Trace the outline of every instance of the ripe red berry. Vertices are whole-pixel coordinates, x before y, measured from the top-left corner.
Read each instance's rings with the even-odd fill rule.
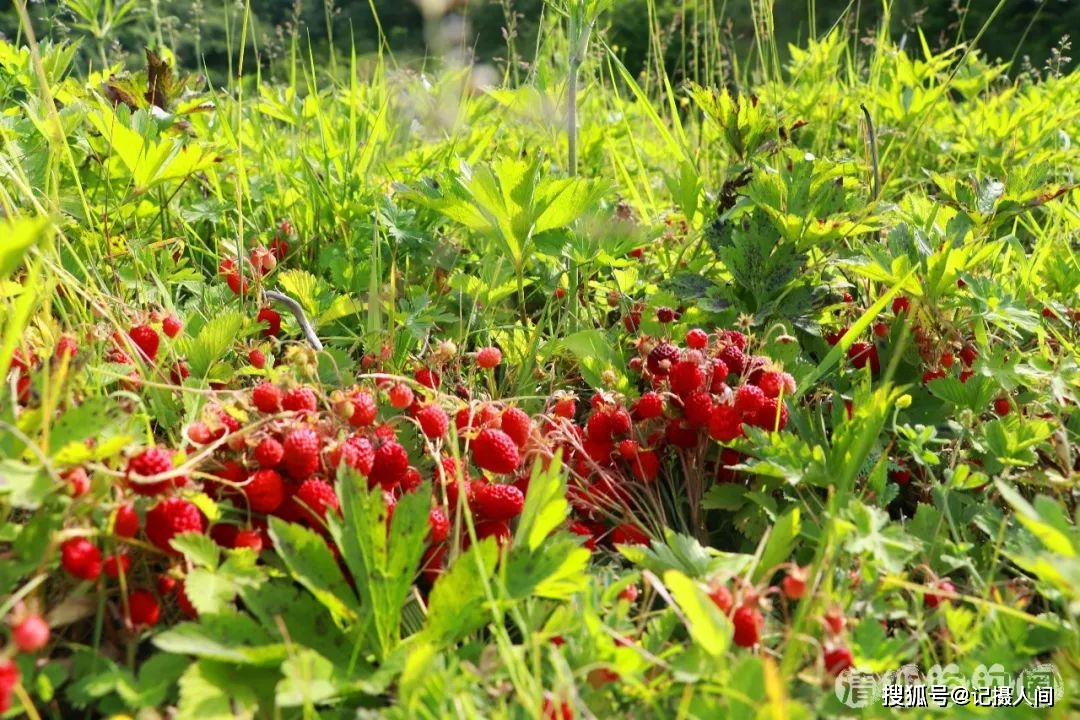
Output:
[[[837,676],[854,665],[852,653],[846,646],[840,646],[825,651],[823,655],[823,659],[826,670],[832,675]]]
[[[21,652],[32,653],[36,652],[47,645],[50,635],[50,628],[40,614],[30,614],[13,626],[11,633],[13,642]]]
[[[631,544],[650,545],[650,539],[647,533],[637,525],[629,522],[624,522],[615,527],[611,532],[610,539],[613,545]]]
[[[886,338],[889,334],[889,326],[885,323],[875,323],[873,326],[873,332],[876,337],[881,338]]]
[[[183,330],[183,325],[179,319],[175,314],[170,314],[162,320],[162,329],[166,336],[170,338],[174,338]]]
[[[435,507],[430,510],[428,520],[430,528],[428,538],[429,543],[434,545],[443,541],[448,537],[450,530],[450,523],[445,513],[441,507]]]
[[[560,397],[553,405],[551,411],[553,415],[567,419],[573,419],[576,413],[576,400],[572,397]]]
[[[667,375],[672,366],[679,360],[679,351],[675,346],[667,342],[661,342],[649,352],[646,363],[650,372],[658,376],[663,376]]]
[[[106,576],[110,578],[115,579],[122,574],[129,574],[131,563],[131,558],[127,552],[120,552],[106,557],[103,562],[102,568]]]
[[[147,325],[138,325],[131,328],[129,332],[129,336],[145,359],[149,361],[156,359],[158,353],[160,342],[160,338],[156,330]]]
[[[476,362],[479,367],[485,369],[491,369],[496,367],[501,363],[502,359],[501,351],[497,348],[492,346],[481,348],[477,353],[476,358]]]
[[[926,607],[931,608],[936,608],[943,602],[947,602],[950,600],[934,592],[926,592],[923,597]],[[947,579],[942,579],[930,586],[940,591],[946,593],[955,593],[955,586]]]
[[[321,441],[317,433],[310,428],[300,427],[289,431],[285,436],[282,444],[285,452],[284,465],[287,472],[294,480],[301,481],[317,471],[320,464]]]
[[[157,624],[160,618],[160,606],[156,598],[150,591],[143,589],[136,589],[130,593],[127,600],[128,610],[128,617],[133,627],[151,627]]]
[[[72,497],[80,497],[89,491],[91,483],[86,469],[80,466],[72,469],[66,472],[62,476],[69,486]]]
[[[241,488],[252,511],[260,513],[271,513],[279,507],[284,502],[286,495],[285,483],[279,473],[272,469],[261,469],[251,473],[246,484]]]
[[[743,434],[742,423],[742,417],[736,409],[729,405],[720,404],[715,406],[709,419],[708,430],[709,435],[712,439],[722,442],[729,442]]]
[[[353,411],[352,415],[349,419],[349,423],[355,427],[365,427],[374,423],[377,413],[377,405],[373,396],[369,393],[357,390],[350,397],[353,407]]]
[[[285,411],[289,411],[303,413],[316,411],[318,407],[318,397],[311,388],[304,386],[292,388],[286,392],[282,399],[282,407]]]
[[[278,312],[269,307],[263,307],[258,312],[256,316],[256,322],[267,326],[261,329],[261,337],[278,337],[281,333],[281,317]]]
[[[733,374],[740,377],[744,371],[746,364],[746,358],[742,350],[735,344],[725,345],[715,358],[722,362],[724,367],[727,369],[727,374]],[[719,375],[718,371],[714,369],[714,376]]]
[[[158,475],[173,470],[173,451],[155,446],[144,450],[129,460],[127,470],[127,484],[133,492],[140,495],[149,496],[161,494],[171,487],[178,487],[186,484],[186,478],[182,476],[150,483],[142,482],[143,478]]]
[[[741,415],[748,420],[756,418],[761,409],[765,404],[766,398],[765,394],[759,387],[752,385],[741,385],[735,393],[734,408]]]
[[[663,397],[657,393],[649,391],[643,394],[633,406],[633,414],[636,419],[641,420],[648,420],[654,418],[661,417],[664,412],[664,404]]]
[[[656,314],[657,319],[660,323],[665,324],[671,323],[675,318],[675,311],[669,307],[661,307],[657,309]]]
[[[439,389],[441,381],[439,374],[427,367],[421,367],[416,370],[414,377],[418,384],[431,389]]]
[[[379,446],[375,451],[373,463],[369,479],[369,483],[378,484],[388,491],[401,483],[409,467],[409,459],[406,449],[399,443],[395,441],[388,441]]]
[[[491,484],[482,481],[477,483],[471,502],[471,507],[479,519],[489,521],[507,521],[520,514],[524,504],[524,496],[520,489],[512,485]]]
[[[78,351],[78,346],[76,340],[71,335],[65,334],[59,338],[57,343],[55,353],[57,357],[62,357],[66,354],[69,358],[75,356]]]
[[[416,418],[424,435],[430,439],[434,439],[444,437],[448,431],[449,419],[445,411],[439,406],[435,404],[425,405],[417,414]]]
[[[837,607],[831,607],[822,618],[828,632],[832,634],[838,634],[842,632],[846,624],[846,619],[841,609]]]
[[[1011,405],[1009,399],[1006,397],[998,397],[993,402],[993,407],[994,411],[998,416],[1003,417],[1009,414],[1011,410]]]
[[[637,600],[640,594],[640,588],[635,584],[630,584],[618,594],[619,599],[632,604]]]
[[[283,393],[276,385],[267,382],[263,382],[253,388],[251,397],[252,403],[260,412],[269,413],[275,413],[281,410],[281,406],[283,398]]]
[[[348,467],[353,469],[366,477],[371,474],[375,456],[375,451],[370,441],[365,437],[358,435],[351,435],[337,448],[330,453],[331,470],[336,471],[342,462]]]
[[[908,312],[910,308],[910,301],[907,297],[899,296],[892,301],[892,310],[894,314],[898,314]]]
[[[744,604],[736,608],[732,616],[732,621],[734,628],[734,641],[736,645],[748,648],[758,644],[764,622],[762,614],[755,608]]]
[[[264,545],[261,533],[256,530],[240,530],[235,535],[232,546],[234,548],[250,548],[257,554],[261,552]]]
[[[316,479],[308,479],[302,483],[295,493],[294,500],[303,506],[302,513],[312,524],[324,520],[329,510],[340,510],[340,502],[333,488],[324,481]]]
[[[939,362],[942,368],[948,369],[952,367],[954,363],[954,358],[953,353],[949,351],[944,351],[941,356]]]
[[[709,587],[708,594],[710,598],[723,615],[729,615],[734,604],[734,597],[727,585],[715,580]]]
[[[701,388],[705,382],[705,373],[699,363],[688,360],[680,360],[671,365],[669,376],[669,384],[672,392],[682,397],[686,396]]]
[[[501,429],[512,438],[516,445],[520,448],[524,447],[532,434],[533,426],[532,418],[524,411],[516,407],[511,407],[503,412],[501,419]]]
[[[967,367],[971,367],[978,356],[978,351],[972,344],[965,344],[963,348],[959,351],[959,356],[963,364]]]
[[[284,448],[280,442],[274,438],[269,436],[261,439],[253,451],[253,458],[259,467],[264,468],[275,468],[281,463],[284,457]]]
[[[401,383],[397,383],[391,387],[388,393],[388,397],[391,404],[394,408],[401,409],[408,408],[413,402],[414,398],[414,394],[412,390],[407,384]]]
[[[503,431],[490,428],[484,428],[471,443],[473,461],[482,469],[499,474],[515,472],[521,461],[519,450],[512,438]]]
[[[628,461],[632,474],[636,480],[643,482],[652,482],[657,478],[661,465],[659,456],[654,450],[649,449],[645,450],[640,450],[632,457]]]
[[[791,600],[798,600],[805,594],[807,581],[807,574],[805,569],[800,567],[796,567],[789,572],[784,578],[781,585],[784,595]]]
[[[266,364],[266,357],[264,352],[258,348],[252,348],[248,353],[248,361],[255,369],[264,369]]]
[[[922,381],[925,385],[936,379],[940,379],[946,377],[946,373],[943,369],[937,368],[936,369],[926,370],[922,376]]]
[[[121,538],[131,538],[138,532],[139,526],[139,520],[137,512],[131,504],[124,504],[116,508],[113,518],[113,536]]]
[[[188,532],[202,533],[204,529],[204,517],[198,507],[190,501],[180,498],[168,498],[161,501],[148,512],[145,532],[151,543],[169,554],[178,555],[179,553],[171,547],[170,542],[177,534]]]
[[[705,349],[708,344],[708,335],[704,330],[697,328],[689,330],[686,336],[686,346],[692,349]]]
[[[101,554],[99,548],[87,539],[79,537],[67,540],[61,546],[61,564],[64,570],[74,577],[85,580],[95,580],[101,573]]]
[[[870,343],[863,341],[859,341],[854,343],[849,347],[847,355],[854,367],[861,369],[869,365],[873,374],[877,374],[880,370],[880,361],[876,346]]]

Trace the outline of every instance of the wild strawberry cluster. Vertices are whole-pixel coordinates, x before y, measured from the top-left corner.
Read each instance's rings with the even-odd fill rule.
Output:
[[[602,391],[591,398],[589,411],[581,425],[566,421],[559,430],[575,482],[571,489],[571,499],[580,519],[574,530],[592,537],[591,541],[642,542],[646,536],[634,520],[637,491],[657,482],[666,467],[673,467],[679,460],[692,458],[702,467],[715,467],[715,481],[730,481],[730,468],[742,459],[734,449],[719,447],[745,436],[745,425],[779,431],[787,425],[788,412],[783,399],[796,391],[793,378],[767,357],[748,353],[746,335],[732,329],[711,333],[696,328],[689,331],[682,346],[664,338],[636,338],[638,354],[630,361],[630,370],[638,375],[645,390],[634,402]],[[675,320],[675,313],[662,307],[657,316],[663,324]],[[574,410],[555,404],[553,415],[571,418]],[[686,475],[681,467],[670,475],[673,482]]]
[[[372,489],[379,488],[391,512],[401,495],[417,491],[431,477],[433,493],[424,576],[431,581],[441,571],[453,542],[466,547],[470,538],[462,512],[470,512],[477,537],[495,537],[503,544],[511,538],[511,523],[522,511],[529,467],[525,459],[537,453],[543,443],[532,417],[516,406],[484,400],[471,401],[439,392],[450,351],[440,345],[443,366],[437,358],[417,370],[413,380],[372,372],[371,382],[321,396],[314,387],[287,380],[265,380],[240,393],[220,393],[185,430],[186,446],[178,449],[150,445],[129,453],[119,474],[120,498],[104,537],[72,537],[61,545],[61,564],[70,577],[81,581],[116,580],[123,574],[127,591],[122,603],[129,628],[155,625],[161,616],[160,600],[171,597],[188,616],[196,614],[184,591],[182,560],[170,541],[184,532],[206,533],[223,548],[270,549],[268,519],[274,516],[319,531],[335,551],[327,531],[327,515],[342,511],[334,483],[340,467],[352,468]],[[487,373],[502,362],[498,348],[484,348],[472,357],[476,372]],[[211,524],[198,501],[199,490],[216,503],[219,519]],[[74,469],[68,481],[87,476],[84,468]],[[157,552],[137,553],[148,546]]]

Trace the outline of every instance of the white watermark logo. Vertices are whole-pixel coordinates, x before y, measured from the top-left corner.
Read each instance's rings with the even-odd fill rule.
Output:
[[[978,665],[968,677],[957,665],[951,663],[943,666],[935,664],[924,673],[913,663],[881,674],[864,672],[851,667],[838,675],[834,683],[835,694],[842,703],[851,708],[864,708],[877,704],[893,708],[922,708],[955,706],[1010,707],[1025,703],[1034,708],[1050,708],[1063,698],[1064,684],[1056,665],[1050,663],[1034,664],[1013,674],[1001,664]]]

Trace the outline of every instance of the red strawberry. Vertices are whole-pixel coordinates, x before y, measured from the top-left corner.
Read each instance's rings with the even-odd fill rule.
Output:
[[[255,369],[264,369],[266,364],[266,355],[260,348],[252,348],[248,353],[248,361]]]
[[[712,396],[709,392],[701,391],[696,391],[689,395],[685,400],[683,406],[683,410],[687,420],[693,425],[697,427],[703,427],[707,426],[711,418],[714,404]]]
[[[936,593],[926,592],[923,597],[925,605],[930,608],[936,608],[943,602],[949,602],[949,598],[944,598],[940,595]],[[935,588],[946,593],[955,593],[955,586],[947,579],[942,579],[933,584]]]
[[[314,525],[325,518],[330,509],[340,510],[340,502],[333,488],[324,481],[316,479],[308,479],[301,484],[294,496],[293,500],[302,506],[302,514]]]
[[[160,618],[160,606],[156,598],[150,591],[143,589],[136,589],[129,594],[127,601],[128,611],[128,618],[133,627],[150,627],[156,625]]]
[[[633,415],[635,419],[642,420],[647,420],[663,416],[664,410],[664,402],[662,396],[657,393],[649,391],[643,394],[636,402],[633,407]]]
[[[282,444],[285,452],[284,465],[287,472],[295,480],[303,480],[318,470],[320,463],[321,442],[317,433],[310,428],[302,427],[291,430],[287,433]]]
[[[411,388],[405,383],[397,383],[388,390],[388,397],[391,404],[394,408],[400,409],[404,409],[410,406],[413,402],[414,398],[414,394]]]
[[[281,317],[278,312],[269,307],[263,307],[258,312],[255,320],[259,323],[265,323],[266,327],[261,330],[262,337],[276,337],[280,336],[281,330]]]
[[[308,387],[303,386],[293,388],[286,392],[282,400],[282,406],[284,410],[303,413],[308,412],[315,412],[318,408],[318,399],[314,391]]]
[[[970,368],[978,356],[978,351],[972,344],[965,344],[959,352],[959,356],[964,366]]]
[[[512,538],[512,533],[509,524],[503,520],[484,520],[476,523],[475,528],[478,540],[482,541],[489,537],[494,537],[498,545],[501,546],[508,544]],[[467,535],[462,538],[467,548],[470,538]]]
[[[102,567],[104,572],[107,577],[114,579],[118,577],[122,574],[126,575],[130,572],[131,562],[131,558],[127,552],[121,552],[104,559]]]
[[[524,447],[528,441],[533,429],[533,422],[530,416],[522,410],[516,407],[511,407],[502,413],[501,422],[501,429],[514,440],[515,444],[520,448]]]
[[[435,507],[430,510],[428,519],[430,529],[428,540],[430,544],[434,545],[443,541],[448,537],[450,530],[450,525],[449,520],[441,507]]]
[[[704,330],[697,328],[689,330],[686,336],[686,344],[688,348],[701,350],[706,348],[708,344],[708,335]]]
[[[163,319],[162,324],[163,331],[167,337],[174,338],[182,331],[183,325],[179,319],[175,314],[170,314]]]
[[[705,374],[699,363],[688,360],[680,360],[672,366],[669,375],[669,383],[672,392],[684,397],[701,388],[705,381]]]
[[[892,303],[892,311],[898,315],[909,311],[910,307],[910,300],[903,296],[897,296]]]
[[[375,399],[370,393],[359,390],[355,390],[350,394],[349,399],[353,407],[353,412],[349,419],[349,423],[354,427],[364,427],[369,426],[374,423],[377,415],[377,405]]]
[[[129,330],[129,336],[145,359],[152,362],[156,357],[158,353],[160,342],[160,338],[156,330],[147,325],[137,325]]]
[[[179,487],[186,484],[187,478],[182,476],[150,483],[141,482],[142,478],[153,476],[173,470],[172,458],[173,452],[157,446],[148,448],[130,459],[127,468],[127,483],[132,492],[140,495],[149,496],[161,494],[171,487]]]
[[[738,388],[735,396],[734,407],[748,422],[752,422],[765,404],[766,398],[765,394],[759,387],[752,385],[743,385]]]
[[[660,468],[660,461],[658,456],[654,450],[640,450],[633,458],[628,461],[633,475],[637,480],[645,482],[651,482],[655,480],[658,475]]]
[[[675,320],[675,311],[669,307],[661,307],[657,309],[656,314],[657,320],[662,324],[668,324]]]
[[[439,389],[441,382],[441,378],[436,372],[426,367],[421,367],[415,371],[414,378],[418,384],[431,389]]]
[[[846,624],[846,620],[841,609],[837,607],[831,607],[822,618],[828,632],[835,635],[842,632]]]
[[[86,580],[95,580],[101,573],[101,554],[99,548],[86,538],[79,537],[67,540],[61,546],[61,564],[64,570],[74,577]]]
[[[720,611],[725,615],[729,614],[734,604],[734,597],[730,589],[724,583],[717,581],[713,581],[710,585],[708,593],[709,597]]]
[[[62,475],[63,479],[68,483],[72,497],[80,497],[89,491],[91,483],[89,476],[85,468],[81,467],[76,467],[66,472]]]
[[[587,436],[591,439],[598,441],[610,441],[612,436],[611,419],[609,412],[605,410],[597,410],[588,417],[585,428]]]
[[[12,627],[11,636],[15,645],[21,652],[34,653],[46,646],[50,636],[50,628],[41,615],[31,613]]]
[[[285,499],[286,491],[283,479],[274,469],[260,469],[250,474],[247,483],[241,488],[252,511],[260,513],[271,513],[279,507]]]
[[[826,670],[832,675],[837,676],[854,665],[852,653],[849,648],[843,646],[824,651],[823,659]]]
[[[785,596],[791,600],[798,600],[805,594],[807,583],[807,574],[805,569],[800,567],[794,567],[784,578],[782,582],[782,590]]]
[[[647,366],[650,372],[658,376],[663,376],[667,375],[672,366],[679,360],[679,351],[675,346],[667,342],[661,342],[650,351],[647,357]]]
[[[139,519],[136,511],[133,506],[128,504],[118,506],[115,511],[113,519],[113,536],[121,538],[131,538],[138,532],[139,526]]]
[[[513,473],[520,464],[521,458],[518,448],[511,437],[502,431],[490,428],[484,428],[471,443],[473,461],[482,469],[496,474]]]
[[[500,364],[502,360],[502,356],[501,352],[498,348],[491,346],[480,349],[477,353],[476,358],[476,362],[479,367],[485,369],[490,369],[494,368]]]
[[[336,471],[342,462],[348,467],[353,469],[366,477],[370,475],[373,467],[375,452],[369,440],[361,435],[351,435],[338,447],[331,452],[329,457],[332,470]]]
[[[232,545],[233,548],[250,548],[257,554],[261,552],[263,548],[263,541],[261,533],[256,530],[241,530],[237,532]]]
[[[667,424],[664,434],[665,439],[677,448],[688,449],[696,447],[699,440],[698,427],[685,418],[673,418]]]
[[[553,415],[567,419],[573,419],[576,413],[576,402],[573,397],[563,396],[555,401],[551,409]]]
[[[275,384],[264,382],[256,386],[252,391],[251,399],[253,404],[260,412],[269,413],[275,413],[281,410],[281,406],[283,398],[283,393]]]
[[[512,485],[492,484],[480,482],[474,491],[471,506],[478,518],[488,521],[500,521],[509,520],[521,513],[524,503],[524,497],[522,492]]]
[[[723,363],[728,372],[737,376],[742,375],[746,364],[746,358],[741,349],[736,345],[732,344],[724,347],[718,354],[716,359]],[[714,370],[714,375],[718,374]]]
[[[998,416],[1003,417],[1009,414],[1011,410],[1011,406],[1008,397],[998,397],[993,402],[993,407],[994,411]]]
[[[708,431],[711,438],[721,442],[729,442],[742,435],[742,417],[736,409],[729,405],[720,404],[714,407],[708,425]]]
[[[172,555],[180,554],[170,546],[171,539],[180,533],[189,532],[203,533],[204,529],[204,517],[198,507],[190,501],[179,498],[168,498],[161,501],[148,512],[145,530],[147,537],[152,544]]]
[[[430,439],[434,439],[444,437],[448,431],[449,419],[446,413],[442,408],[435,404],[425,405],[417,414],[416,418],[424,435]]]
[[[63,334],[59,339],[56,346],[55,353],[56,357],[62,357],[66,355],[70,358],[75,356],[78,351],[77,341],[70,334]]]
[[[734,642],[741,647],[752,647],[760,641],[761,630],[764,622],[762,615],[757,609],[747,605],[741,605],[734,612],[732,616],[732,622],[734,626]]]
[[[257,464],[262,468],[274,468],[278,466],[284,458],[284,448],[280,442],[272,437],[263,437],[253,450],[253,457]]]
[[[847,354],[854,367],[861,369],[869,365],[873,374],[877,374],[880,370],[880,362],[876,346],[870,343],[863,341],[854,342],[849,348]]]
[[[408,469],[409,458],[406,449],[399,443],[395,441],[388,441],[379,446],[375,451],[373,463],[369,477],[369,483],[378,484],[385,489],[392,489],[400,483]]]

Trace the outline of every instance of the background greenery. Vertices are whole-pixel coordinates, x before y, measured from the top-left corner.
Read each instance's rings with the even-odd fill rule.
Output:
[[[80,57],[90,65],[118,62],[146,46],[171,48],[182,66],[204,69],[217,84],[227,83],[243,41],[245,71],[260,67],[272,77],[282,72],[294,37],[302,40],[298,47],[317,65],[329,59],[331,47],[347,50],[351,45],[361,54],[377,52],[380,26],[397,62],[421,67],[434,36],[435,23],[426,22],[416,3],[405,0],[257,0],[251,3],[177,0],[132,0],[108,3],[103,0],[42,0],[28,5],[36,30],[51,40],[82,38]],[[656,0],[650,23],[650,0],[619,0],[608,18],[608,41],[617,47],[630,71],[638,72],[659,58],[672,79],[719,80],[702,76],[704,67],[732,69],[706,58],[707,48],[723,46],[726,63],[754,52],[755,23],[769,23],[761,4],[752,0]],[[905,39],[908,48],[919,47],[913,30],[920,27],[932,48],[941,49],[959,41],[977,39],[977,46],[992,59],[1015,60],[1017,72],[1027,66],[1039,68],[1051,61],[1066,69],[1074,64],[1071,58],[1055,56],[1070,28],[1080,27],[1080,3],[1067,0],[974,0],[965,3],[897,0],[888,8],[891,37]],[[478,57],[504,66],[510,54],[526,67],[535,54],[537,31],[543,21],[542,0],[476,0],[457,3],[470,20],[469,44]],[[775,22],[770,23],[780,62],[787,58],[787,44],[804,42],[809,35],[820,35],[843,17],[847,30],[860,36],[869,35],[884,17],[882,3],[857,0],[785,0],[777,5]],[[19,40],[18,15],[11,0],[0,4],[0,33],[11,40]],[[254,31],[241,36],[244,12],[250,12]]]

